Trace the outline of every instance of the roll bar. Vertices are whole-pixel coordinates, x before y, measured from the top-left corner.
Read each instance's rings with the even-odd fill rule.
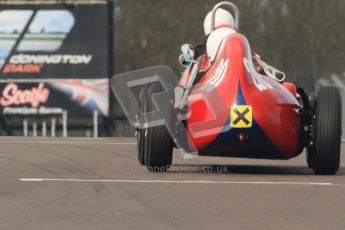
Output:
[[[215,27],[215,22],[216,10],[222,7],[222,6],[226,6],[230,8],[233,12],[235,17],[235,28],[238,32],[239,28],[239,17],[240,13],[238,8],[234,3],[226,1],[222,1],[214,6],[212,10],[211,25],[211,32],[214,31]]]

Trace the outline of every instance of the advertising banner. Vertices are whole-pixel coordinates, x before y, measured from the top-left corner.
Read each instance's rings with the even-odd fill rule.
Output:
[[[36,82],[32,81],[16,83],[17,82],[7,83],[0,83],[0,113],[3,115],[53,115],[62,114],[65,109],[70,114],[78,116],[91,115],[93,111],[97,111],[99,114],[104,115],[108,114],[108,101],[104,99],[108,97],[108,92],[109,84],[107,79],[87,80],[59,80],[41,80]]]
[[[109,6],[105,3],[96,4],[8,4],[0,4],[0,114],[5,115],[15,115],[56,114],[66,110],[69,115],[82,116],[92,115],[94,111],[98,111],[100,115],[107,116],[109,112],[109,63],[111,52],[109,45],[110,28],[109,23]]]

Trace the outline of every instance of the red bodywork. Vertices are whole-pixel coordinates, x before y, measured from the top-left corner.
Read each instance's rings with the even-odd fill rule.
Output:
[[[188,138],[190,143],[193,143],[201,155],[229,156],[258,158],[287,159],[299,155],[300,129],[299,104],[296,98],[296,89],[293,83],[281,83],[267,76],[257,73],[253,64],[251,50],[246,38],[240,34],[234,34],[224,39],[220,47],[215,61],[207,72],[193,88],[188,98],[188,106],[189,116],[186,122],[187,129],[190,135]],[[251,106],[253,123],[251,127],[243,128],[230,128],[231,108],[235,105]],[[179,84],[184,87],[188,81],[191,70],[187,69]],[[238,140],[238,134],[244,134],[249,137],[245,142]],[[200,59],[206,59],[204,54]]]

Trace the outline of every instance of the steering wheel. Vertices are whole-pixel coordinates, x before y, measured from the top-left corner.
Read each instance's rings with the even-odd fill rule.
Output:
[[[222,8],[220,7],[227,6],[231,11],[232,9],[235,17],[235,30],[239,31],[239,15],[240,13],[238,8],[234,3],[226,1],[224,1],[215,5],[212,10],[211,25],[211,31],[214,31],[215,27],[215,17],[217,9]]]

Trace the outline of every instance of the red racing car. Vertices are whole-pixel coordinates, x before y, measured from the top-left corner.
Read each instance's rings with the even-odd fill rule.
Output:
[[[238,28],[238,9],[233,3],[223,2],[214,7],[211,14],[211,33],[207,39],[219,42],[215,46],[205,47],[206,51],[195,58],[196,47],[185,45],[182,49],[184,53],[192,53],[192,59],[188,63],[181,57],[181,62],[186,68],[184,74],[166,99],[166,106],[160,109],[166,119],[165,123],[158,123],[151,127],[143,125],[138,128],[138,161],[152,171],[166,171],[172,163],[173,148],[183,146],[186,152],[195,152],[200,156],[233,157],[267,159],[289,159],[297,156],[306,149],[308,166],[314,170],[316,174],[335,174],[339,168],[340,160],[341,125],[341,97],[337,87],[320,87],[316,93],[313,77],[307,74],[298,76],[295,83],[284,82],[285,74],[264,63],[259,56],[253,53],[245,36],[237,32]],[[140,112],[136,120],[145,123],[145,115],[157,107],[151,96],[162,92],[162,87],[154,83],[142,91],[140,95]],[[217,10],[223,6],[233,8],[236,28],[227,28],[234,30],[214,33],[217,29],[215,23]],[[169,129],[167,123],[172,124]]]

